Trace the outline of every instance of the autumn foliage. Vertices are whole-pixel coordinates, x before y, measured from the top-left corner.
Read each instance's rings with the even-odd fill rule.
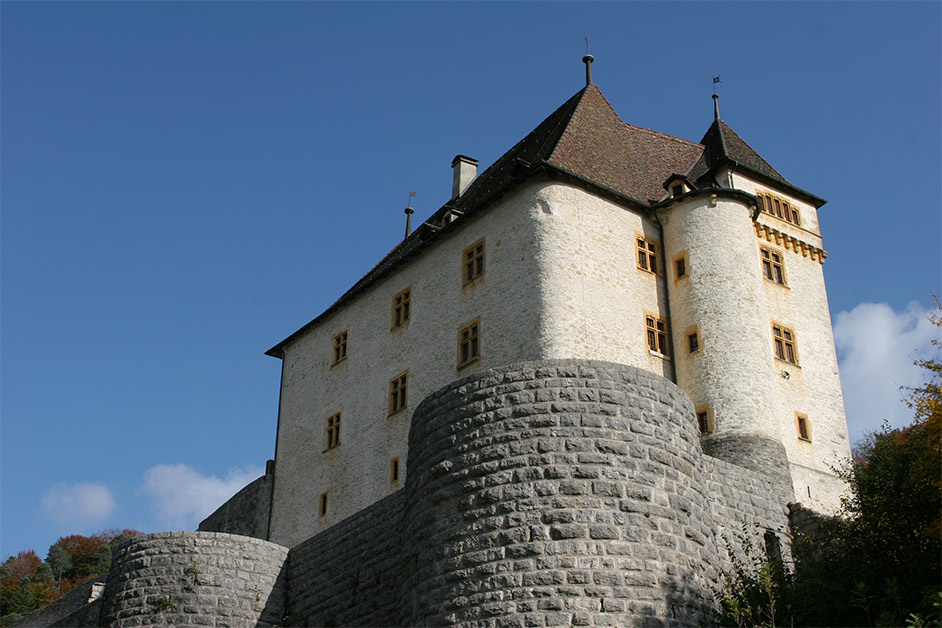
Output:
[[[8,558],[0,567],[0,627],[7,628],[23,616],[45,606],[74,588],[109,569],[113,549],[122,542],[141,533],[134,530],[111,530],[97,533],[91,536],[73,535],[62,537],[50,547],[45,562],[32,550],[21,552],[15,557]]]

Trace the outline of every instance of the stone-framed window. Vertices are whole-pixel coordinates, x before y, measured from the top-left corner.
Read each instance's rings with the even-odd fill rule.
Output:
[[[796,343],[796,335],[795,330],[780,323],[773,322],[772,327],[774,358],[798,366],[798,355]]]
[[[462,251],[462,284],[466,285],[471,283],[483,276],[485,271],[485,239],[482,238]]]
[[[331,366],[338,364],[347,358],[348,340],[348,330],[344,330],[333,336],[332,347],[332,359]]]
[[[673,257],[674,280],[675,282],[688,277],[688,271],[689,263],[687,251],[684,251]]]
[[[770,215],[775,216],[792,224],[801,226],[801,218],[798,209],[790,202],[782,198],[765,191],[757,191],[756,194],[760,202],[760,206],[762,211]]]
[[[412,285],[395,294],[392,300],[391,319],[391,331],[403,327],[409,323],[411,316],[411,299]]]
[[[390,485],[393,489],[399,486],[400,478],[400,462],[399,457],[395,457],[390,460],[390,472],[389,476],[390,480]]]
[[[699,327],[697,324],[686,329],[684,333],[685,339],[685,344],[688,356],[698,354],[702,349],[702,341]]]
[[[328,505],[328,492],[324,491],[319,497],[318,506],[318,517],[322,518],[326,517],[327,513]]]
[[[480,359],[481,353],[481,327],[479,317],[464,325],[458,330],[458,343],[457,366],[459,369],[471,363]]]
[[[769,281],[781,285],[786,285],[784,269],[783,257],[781,253],[770,248],[766,247],[760,247],[762,270],[764,278]]]
[[[657,254],[659,245],[657,241],[648,237],[643,234],[636,232],[637,267],[641,270],[655,274],[659,273],[658,272]]]
[[[668,337],[668,329],[667,322],[665,318],[655,314],[645,312],[645,326],[647,346],[649,351],[661,357],[669,358]]]
[[[695,407],[695,413],[699,431],[701,435],[712,433],[714,429],[714,415],[712,407],[708,404],[701,404]]]
[[[388,415],[391,416],[400,412],[406,408],[408,401],[408,369],[390,380],[389,384],[388,407]]]
[[[339,446],[341,442],[340,438],[341,434],[341,413],[338,412],[329,416],[325,419],[324,442],[324,452]]]
[[[796,412],[795,415],[795,422],[798,439],[807,442],[811,442],[811,425],[808,416],[802,413]]]

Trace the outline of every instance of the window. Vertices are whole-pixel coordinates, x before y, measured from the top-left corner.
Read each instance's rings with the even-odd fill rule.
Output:
[[[683,183],[676,183],[671,186],[671,197],[677,197],[685,193],[685,187]]]
[[[480,328],[480,323],[479,319],[475,319],[459,329],[458,336],[458,367],[460,368],[480,358],[481,349]]]
[[[346,359],[347,355],[348,330],[344,330],[333,337],[333,341],[332,366]]]
[[[767,192],[756,192],[762,211],[769,214],[796,225],[801,225],[800,213],[790,202],[784,199],[774,196]]]
[[[697,330],[691,332],[687,332],[686,336],[687,340],[688,348],[688,354],[692,354],[698,352],[700,348],[699,334]]]
[[[796,413],[796,425],[798,438],[803,441],[811,442],[811,436],[810,423],[806,414]]]
[[[339,412],[328,417],[325,422],[325,444],[324,449],[325,451],[331,449],[340,445],[341,421],[341,414]]]
[[[408,370],[391,379],[389,383],[388,414],[391,416],[406,408],[407,404],[408,374]]]
[[[772,328],[774,348],[774,354],[777,359],[796,365],[798,364],[798,360],[794,330],[777,323],[773,323]]]
[[[485,244],[483,238],[463,251],[462,255],[463,267],[463,284],[469,284],[483,275],[485,268]]]
[[[713,430],[713,412],[711,407],[707,404],[703,404],[696,407],[695,412],[699,431],[701,435],[710,434]]]
[[[645,319],[647,339],[647,343],[649,350],[665,357],[669,355],[667,341],[667,326],[664,318],[651,314],[646,314]]]
[[[685,254],[682,254],[681,256],[674,259],[675,279],[679,279],[687,276],[687,259]]]
[[[637,264],[639,269],[657,274],[657,243],[641,234],[636,234],[637,256]]]
[[[781,254],[773,250],[764,247],[760,247],[762,269],[765,279],[781,285],[785,285],[784,268]]]
[[[390,465],[390,484],[394,486],[398,485],[399,481],[399,457],[391,458]]]
[[[411,313],[411,286],[396,294],[393,298],[392,303],[392,310],[391,329],[395,329],[404,326],[409,322]]]
[[[327,513],[328,499],[328,494],[329,493],[325,492],[320,495],[318,513],[319,511],[319,517],[325,517]]]

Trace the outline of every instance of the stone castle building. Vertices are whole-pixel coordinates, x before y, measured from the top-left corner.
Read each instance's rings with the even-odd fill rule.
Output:
[[[100,597],[67,616],[86,625],[135,626],[144,623],[203,623],[208,617],[218,625],[471,626],[653,626],[709,624],[726,546],[741,528],[787,550],[790,514],[836,511],[843,485],[830,468],[850,453],[822,266],[825,256],[816,212],[826,201],[790,183],[722,121],[715,99],[714,120],[699,143],[623,123],[592,80],[590,55],[586,57],[586,85],[478,176],[475,159],[455,157],[453,195],[326,311],[267,352],[283,361],[275,455],[264,476],[249,485],[191,532],[155,534],[130,542],[118,555]]]

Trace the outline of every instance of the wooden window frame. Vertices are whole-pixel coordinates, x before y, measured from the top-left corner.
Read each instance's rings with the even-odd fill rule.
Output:
[[[411,307],[412,285],[409,286],[395,294],[392,299],[391,312],[391,332],[408,326],[411,319]]]
[[[636,264],[638,269],[644,272],[650,273],[656,276],[660,274],[658,259],[660,243],[659,241],[640,232],[635,232],[636,258]]]
[[[406,409],[408,405],[408,389],[409,371],[406,370],[396,376],[389,381],[388,400],[388,416],[396,415]]]
[[[459,327],[457,337],[458,341],[457,354],[457,368],[462,369],[468,365],[480,360],[482,351],[480,316]],[[467,345],[467,351],[463,350]]]
[[[763,190],[754,192],[759,201],[760,209],[765,213],[778,218],[796,226],[802,226],[801,216],[800,212],[793,202]]]
[[[461,260],[462,284],[464,286],[472,284],[484,276],[486,269],[486,259],[485,238],[481,238],[462,251]]]
[[[322,519],[326,517],[328,508],[328,492],[326,491],[320,494],[318,502],[318,517]]]
[[[331,367],[341,363],[347,359],[348,353],[348,347],[349,329],[345,329],[332,336],[332,351],[331,356],[332,358]]]
[[[342,421],[341,412],[337,412],[325,418],[324,439],[324,452],[340,446],[341,442],[341,437]]]
[[[697,422],[698,431],[701,436],[713,433],[715,426],[715,418],[713,408],[708,404],[701,404],[696,406],[695,411],[695,415]],[[705,426],[703,420],[705,417]]]
[[[784,256],[780,251],[764,246],[760,246],[760,257],[763,276],[768,281],[774,284],[787,287],[787,283],[784,268]]]
[[[669,327],[666,318],[655,313],[645,311],[644,316],[645,341],[649,354],[670,360],[669,343]]]
[[[795,415],[795,424],[797,436],[800,441],[809,443],[812,442],[812,435],[811,424],[807,414],[796,412]]]
[[[797,342],[795,330],[791,327],[774,321],[771,323],[773,342],[773,354],[776,359],[795,366],[799,366],[799,358],[797,348]]]

